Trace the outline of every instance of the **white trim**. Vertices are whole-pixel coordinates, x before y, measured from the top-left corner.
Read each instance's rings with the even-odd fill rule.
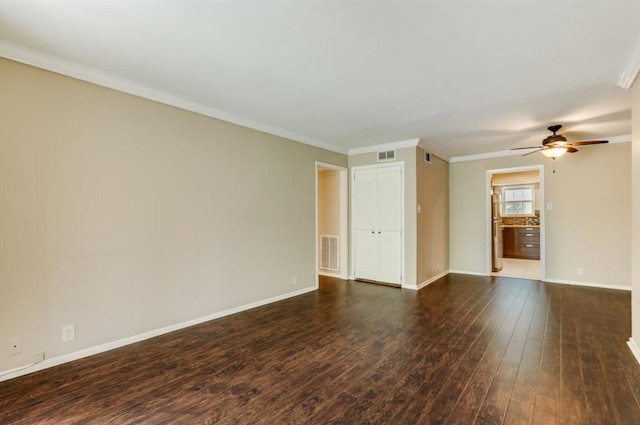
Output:
[[[468,155],[458,156],[451,157],[450,162],[451,163],[463,162],[477,160],[495,158],[513,156],[518,156],[523,154],[529,152],[528,150],[520,150],[516,151],[512,150],[507,150],[505,151],[501,151],[485,153]],[[532,148],[531,151],[532,151],[536,148]]]
[[[326,163],[320,161],[316,161],[316,167],[319,168],[332,170],[337,171],[347,171],[348,169],[347,167]]]
[[[388,143],[368,146],[357,148],[352,148],[348,150],[348,155],[362,154],[367,153],[372,153],[381,151],[385,151],[409,147],[415,147],[419,145],[420,138],[406,140]]]
[[[619,78],[617,85],[622,88],[627,90],[631,88],[640,70],[640,39],[635,47],[634,51],[630,56],[628,61]]]
[[[403,285],[402,288],[403,289],[413,290],[418,291],[445,276],[449,274],[449,270],[446,270],[426,280],[416,285]]]
[[[640,362],[640,347],[636,344],[635,340],[631,337],[627,342],[627,344],[629,347],[632,353],[638,362],[639,364]]]
[[[90,67],[85,66],[31,50],[5,41],[0,40],[0,56],[15,61],[57,73],[104,87],[186,110],[217,119],[223,120],[231,123],[327,150],[347,155],[347,149],[328,144],[261,123],[248,120],[226,112],[143,85],[133,81],[117,77]]]
[[[588,287],[592,287],[606,289],[621,290],[630,291],[632,290],[631,286],[617,285],[607,284],[601,283],[585,282],[565,280],[555,279],[548,279],[541,279],[543,282],[550,283],[567,285]]]
[[[541,279],[542,282],[549,283],[570,285],[575,286],[592,287],[604,289],[620,290],[631,291],[632,288],[628,286],[597,283],[582,282],[561,280],[549,279]],[[484,273],[473,272],[471,271],[449,270],[449,274],[460,274],[480,276],[491,276]],[[504,277],[502,276],[495,276],[498,277]]]
[[[349,169],[345,167],[327,163],[315,161],[315,230],[316,250],[315,254],[316,288],[319,288],[319,275],[325,273],[320,273],[319,254],[320,256],[319,248],[320,238],[318,226],[318,173],[320,168],[333,170],[339,172],[340,193],[338,194],[340,203],[340,229],[339,236],[340,240],[339,251],[339,274],[334,276],[343,279],[347,279],[349,271],[349,255],[348,251],[349,239],[349,173]]]
[[[426,150],[450,163],[517,155],[527,151],[504,151],[449,157],[439,152],[418,138],[389,143],[358,148],[347,149],[322,142],[264,124],[245,119],[229,113],[195,102],[125,79],[100,71],[96,69],[32,50],[15,44],[0,40],[0,56],[18,62],[115,90],[221,120],[312,146],[347,155],[376,152],[381,150],[416,146],[420,145]],[[640,42],[631,57],[620,78],[618,86],[627,89],[631,87],[640,69]],[[614,143],[611,136],[610,143]]]
[[[490,274],[479,272],[470,271],[462,270],[449,270],[449,273],[452,274],[460,274],[469,275],[482,276],[486,277],[491,276]]]
[[[628,134],[624,135],[614,136],[602,138],[603,139],[608,140],[609,144],[622,143],[631,142],[632,140],[632,134]],[[586,147],[590,147],[588,146],[583,146]]]
[[[74,352],[45,360],[45,361],[34,364],[33,367],[22,367],[6,372],[0,376],[0,382],[18,377],[66,363],[86,357],[104,352],[128,345],[185,328],[241,312],[276,302],[307,293],[315,291],[316,287],[313,286],[292,292],[251,303],[180,323],[149,331],[136,335]]]
[[[350,241],[349,236],[349,175],[348,168],[344,168],[340,170],[339,180],[340,182],[340,192],[339,196],[340,200],[340,230],[339,234],[340,238],[340,245],[339,249],[340,253],[340,278],[347,279],[349,271],[349,245]]]
[[[339,273],[329,272],[328,272],[323,269],[321,269],[318,273],[318,275],[322,276],[338,278],[342,278]]]
[[[485,159],[513,156],[519,156],[537,149],[533,148],[529,150],[510,150],[468,155],[456,156],[450,158],[449,162],[451,163],[464,162]],[[622,143],[631,142],[632,135],[630,134],[606,137],[599,138],[597,139],[608,140],[609,144]],[[592,146],[582,146],[581,149],[590,147]]]

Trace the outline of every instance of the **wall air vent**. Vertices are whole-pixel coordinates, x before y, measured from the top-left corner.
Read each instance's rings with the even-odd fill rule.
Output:
[[[333,236],[321,235],[321,268],[329,270],[337,271],[339,270],[338,255],[338,245],[339,240],[338,236]]]
[[[431,163],[431,153],[427,152],[425,152],[424,155],[424,161],[427,163]]]
[[[396,156],[396,152],[395,150],[391,150],[389,151],[384,151],[378,152],[378,162],[392,161],[395,160]]]

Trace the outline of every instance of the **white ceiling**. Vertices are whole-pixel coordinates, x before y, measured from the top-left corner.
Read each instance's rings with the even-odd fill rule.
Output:
[[[248,1],[130,0],[124,1],[0,0],[0,55],[162,100],[272,133],[343,152],[353,148],[418,138],[448,157],[499,151],[520,146],[537,145],[547,135],[546,126],[561,123],[570,141],[630,134],[630,93],[616,85],[640,42],[640,1],[331,1]]]

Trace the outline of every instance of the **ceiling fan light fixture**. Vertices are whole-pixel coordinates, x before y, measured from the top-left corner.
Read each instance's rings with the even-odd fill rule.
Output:
[[[555,148],[545,149],[540,152],[546,157],[554,159],[559,157],[563,155],[568,151],[567,147],[553,147]]]

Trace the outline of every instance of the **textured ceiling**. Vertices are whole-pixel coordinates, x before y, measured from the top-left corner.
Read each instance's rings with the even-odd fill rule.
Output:
[[[352,148],[419,138],[448,157],[476,154],[538,144],[547,135],[546,126],[560,122],[569,141],[630,134],[630,92],[615,86],[640,40],[640,1],[324,1],[137,1],[0,1],[0,55],[22,60],[8,51],[62,60],[68,70],[79,69],[154,92],[210,115],[298,140],[345,152]]]

